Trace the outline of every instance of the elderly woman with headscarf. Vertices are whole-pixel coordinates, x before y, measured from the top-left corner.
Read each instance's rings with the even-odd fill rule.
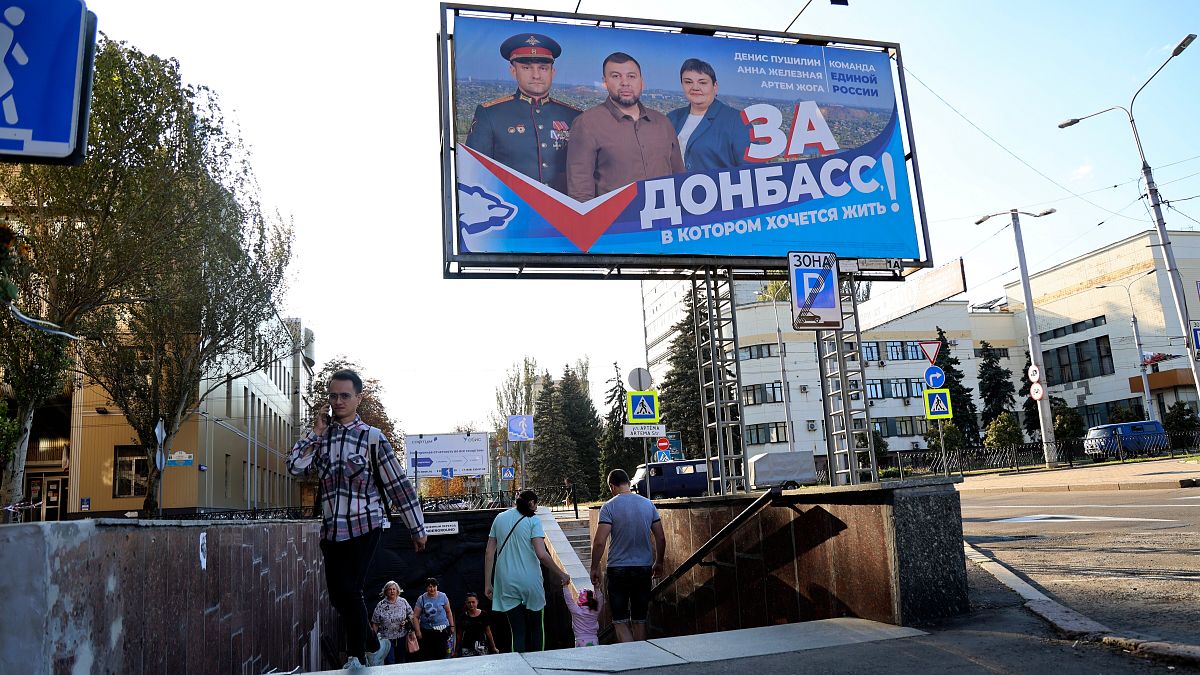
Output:
[[[408,602],[401,594],[402,590],[395,581],[387,581],[381,593],[383,597],[374,609],[371,619],[372,627],[380,637],[389,639],[391,644],[390,652],[385,656],[384,664],[405,663],[407,654],[405,637],[411,629],[413,614],[412,608]]]

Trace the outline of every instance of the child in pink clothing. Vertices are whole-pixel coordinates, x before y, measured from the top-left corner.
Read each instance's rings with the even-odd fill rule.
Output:
[[[569,585],[563,587],[564,598],[571,615],[576,647],[596,646],[600,643],[597,636],[602,597],[601,593],[587,589],[581,590],[577,597],[573,597]]]

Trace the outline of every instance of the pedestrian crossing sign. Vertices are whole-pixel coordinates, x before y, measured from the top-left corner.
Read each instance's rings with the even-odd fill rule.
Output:
[[[627,393],[627,421],[631,424],[658,424],[660,420],[659,400],[657,392],[649,391],[633,391]]]
[[[501,480],[515,480],[515,467],[501,467]]]
[[[927,419],[951,419],[953,416],[949,389],[924,389],[925,415]]]

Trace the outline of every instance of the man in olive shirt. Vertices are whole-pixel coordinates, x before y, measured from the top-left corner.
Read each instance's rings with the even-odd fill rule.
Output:
[[[581,203],[636,181],[684,172],[685,168],[674,127],[665,115],[647,108],[639,102],[644,85],[639,63],[631,56],[620,51],[607,56],[602,66],[605,84],[609,96],[604,103],[580,114],[575,120],[567,153],[567,191],[570,196]]]

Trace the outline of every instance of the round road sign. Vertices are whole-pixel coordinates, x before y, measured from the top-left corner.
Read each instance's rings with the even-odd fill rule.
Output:
[[[1031,382],[1036,383],[1040,382],[1040,378],[1041,374],[1040,369],[1036,364],[1029,366],[1027,373],[1029,378]]]
[[[669,450],[670,444],[669,438],[662,437],[657,440],[657,446],[658,450],[664,451]]]
[[[650,372],[644,368],[634,368],[628,374],[627,380],[630,387],[637,391],[647,391],[652,385],[652,380]]]
[[[1045,389],[1039,382],[1035,382],[1031,384],[1030,391],[1030,396],[1033,400],[1038,401],[1042,400],[1045,395]]]

